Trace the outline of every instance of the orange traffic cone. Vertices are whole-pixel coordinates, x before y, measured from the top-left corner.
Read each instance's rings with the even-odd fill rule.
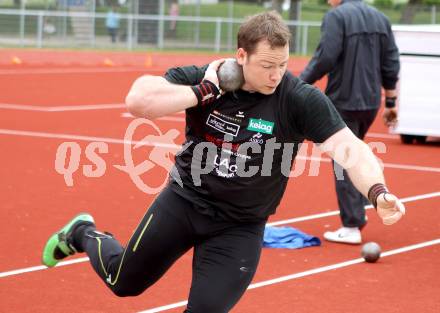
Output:
[[[12,64],[16,64],[17,65],[22,64],[22,61],[19,57],[15,56],[11,58],[11,62]]]
[[[152,65],[153,61],[152,63],[152,58],[149,54],[146,58],[145,63],[145,67],[152,67],[153,63]]]
[[[103,64],[106,66],[114,66],[114,64],[112,60],[108,58],[106,58],[105,60],[104,58]]]

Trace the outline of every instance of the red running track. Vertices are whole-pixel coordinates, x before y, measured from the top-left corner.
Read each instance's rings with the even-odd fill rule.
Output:
[[[0,54],[0,104],[1,198],[2,226],[0,266],[0,312],[89,312],[137,312],[154,308],[168,312],[182,312],[183,306],[167,310],[163,307],[186,299],[190,284],[191,252],[180,259],[161,281],[137,298],[118,298],[111,294],[85,261],[44,271],[39,267],[42,248],[48,236],[74,214],[85,209],[95,216],[100,229],[111,231],[120,241],[127,241],[153,197],[138,190],[127,175],[113,166],[124,164],[122,139],[131,118],[122,117],[124,97],[132,81],[143,73],[163,73],[168,66],[209,62],[214,56],[200,55],[195,59],[188,55],[150,55],[152,66],[145,67],[145,54],[65,53],[2,50]],[[440,256],[440,172],[439,143],[432,139],[428,145],[402,145],[397,137],[389,134],[377,118],[366,141],[383,142],[388,151],[377,155],[385,164],[385,172],[390,189],[405,200],[408,214],[400,223],[390,227],[383,226],[373,211],[368,211],[369,223],[363,234],[364,240],[379,242],[385,252],[390,251],[396,254],[383,257],[375,264],[359,263],[360,247],[323,242],[323,246],[298,250],[264,249],[261,262],[252,286],[232,312],[239,313],[262,312],[300,313],[317,312],[404,313],[440,311],[440,268],[438,260]],[[306,175],[313,166],[312,161],[305,160],[305,173],[290,180],[285,196],[272,223],[305,216],[303,221],[283,222],[307,233],[319,236],[325,231],[339,226],[330,162],[321,161],[318,176]],[[74,187],[66,186],[63,176],[57,173],[54,165],[57,148],[65,141],[76,141],[83,152],[91,141],[102,141],[108,144],[108,153],[102,155],[107,167],[104,175],[96,178],[85,177],[81,167],[90,163],[82,153],[79,171],[73,174]],[[177,114],[155,122],[163,133],[174,127],[183,133],[182,114]],[[159,186],[167,176],[165,170],[158,168],[141,176],[153,186]],[[289,68],[297,73],[304,65],[304,60],[291,60]],[[7,64],[11,55],[18,55],[23,61],[23,65],[15,66]],[[142,147],[135,154],[138,161],[146,156],[152,147]],[[110,56],[115,64],[114,68],[102,66],[102,60]],[[103,105],[91,111],[89,105]]]

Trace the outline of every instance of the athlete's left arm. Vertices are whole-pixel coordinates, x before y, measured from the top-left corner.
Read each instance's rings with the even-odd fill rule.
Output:
[[[343,22],[334,11],[330,11],[324,16],[321,28],[321,38],[318,46],[311,60],[304,70],[300,75],[300,78],[304,81],[310,84],[314,83],[332,70],[343,51],[344,37],[344,26]]]
[[[374,203],[376,201],[377,212],[385,224],[389,225],[395,223],[401,218],[405,211],[403,205],[396,196],[388,192],[385,186],[382,190],[380,184],[385,185],[385,180],[382,169],[375,156],[368,145],[354,135],[347,126],[331,136],[320,145],[320,148],[345,169],[354,185],[364,196],[370,199]]]

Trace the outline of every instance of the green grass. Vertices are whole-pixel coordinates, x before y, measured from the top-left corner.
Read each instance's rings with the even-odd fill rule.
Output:
[[[229,3],[221,2],[215,5],[200,5],[200,16],[209,17],[229,17]],[[235,3],[233,6],[233,18],[243,18],[243,17],[261,12],[262,6],[255,4],[249,4]],[[185,16],[197,16],[197,5],[180,5],[180,15]]]
[[[187,43],[194,49],[201,48],[196,45],[210,44],[213,50],[216,37],[216,23],[200,22],[177,22],[177,28],[176,37],[169,39]],[[215,5],[200,5],[200,16],[207,17],[217,17],[241,19],[247,16],[258,13],[265,9],[260,5],[247,3],[235,2],[231,8],[229,2],[221,2]],[[301,18],[304,21],[310,21],[321,22],[324,15],[328,10],[329,6],[317,0],[303,0]],[[226,23],[222,23],[220,36],[221,42],[222,52],[229,52],[235,50],[236,40],[236,34],[240,25],[236,23],[231,26]],[[19,34],[20,19],[16,16],[6,16],[2,15],[1,20],[0,34]],[[308,34],[307,54],[313,53],[319,41],[320,35],[320,31],[319,27],[309,27]],[[43,9],[54,8],[55,1],[51,0],[28,0],[28,8]],[[403,8],[397,9],[385,8],[381,9],[390,19],[394,23],[399,23]],[[426,11],[419,11],[414,18],[414,23],[421,24],[427,24],[431,23],[431,14],[429,10]],[[180,16],[196,16],[198,13],[196,5],[180,5]],[[26,25],[25,34],[36,34],[37,17],[28,17],[26,20]],[[104,19],[96,19],[95,34],[98,36],[107,36]],[[0,0],[0,7],[12,7],[13,0]],[[121,18],[121,33],[126,27],[126,21]],[[98,7],[97,12],[107,12],[107,7]],[[69,18],[67,21],[67,32],[71,33],[71,28]],[[283,14],[284,19],[289,19],[286,11]],[[121,8],[120,12],[125,13],[127,8]],[[168,28],[168,23],[165,21],[165,32]],[[301,28],[298,34],[302,34]]]
[[[301,20],[306,21],[310,21],[321,22],[323,17],[330,7],[326,4],[323,4],[316,0],[304,1],[302,7]],[[201,5],[200,10],[200,16],[211,17],[230,17],[230,12],[229,3],[222,2],[217,5]],[[255,4],[234,3],[232,18],[240,18],[261,12],[264,8]],[[178,23],[177,38],[184,40],[193,40],[197,34],[197,28],[194,23],[184,22]],[[313,53],[320,39],[320,27],[309,27],[308,34],[307,54]],[[203,23],[200,28],[204,30],[200,32],[200,42],[214,42],[216,28],[214,23]],[[399,23],[403,10],[403,5],[395,8],[378,8],[386,15],[387,15],[393,24]],[[413,24],[431,24],[431,13],[428,6],[427,9],[418,11],[415,16]],[[181,5],[181,15],[186,16],[197,16],[196,5]],[[227,25],[222,25],[221,41],[224,46],[228,41],[228,35],[229,29]],[[233,42],[232,46],[235,46],[235,36],[239,25],[234,24],[232,32],[233,36]],[[288,12],[283,12],[283,18],[288,20]],[[438,19],[440,22],[440,15]]]
[[[16,35],[15,34],[19,35],[20,31],[20,16],[14,15],[1,15],[1,22],[2,26],[0,30],[0,34]],[[38,16],[27,16],[25,20],[25,34],[35,34],[37,27],[37,23]]]
[[[235,19],[242,19],[248,16],[262,12],[264,9],[262,6],[255,4],[234,3],[232,10],[231,9],[229,3],[222,2],[216,5],[200,5],[200,16],[207,17],[220,17],[227,18],[231,17]],[[215,43],[216,33],[216,24],[205,22],[200,23],[188,22],[178,22],[177,27],[177,38],[188,42],[199,43]],[[236,34],[240,24],[235,23],[231,26],[222,22],[221,29],[221,41],[222,49],[229,48],[233,51],[236,45]],[[302,15],[302,20],[315,21],[321,21],[328,8],[327,6],[320,6],[308,11],[303,10]],[[315,48],[320,36],[319,28],[315,27],[310,27],[308,37],[308,46],[307,50],[310,54]],[[195,5],[181,5],[180,10],[181,16],[198,16],[197,8]],[[284,11],[283,18],[288,20],[288,13]]]

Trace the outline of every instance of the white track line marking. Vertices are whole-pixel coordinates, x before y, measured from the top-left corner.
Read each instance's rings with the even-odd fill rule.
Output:
[[[40,266],[36,266],[20,269],[3,272],[0,273],[0,278],[17,275],[36,271],[45,270],[49,269],[45,266],[41,265]],[[78,258],[67,261],[64,261],[57,264],[56,267],[59,267],[73,264],[85,262],[89,260],[89,258],[87,257],[81,257],[83,258]]]
[[[409,165],[390,163],[383,163],[384,165],[384,167],[397,169],[410,170],[422,171],[433,172],[440,172],[440,168],[433,167],[429,167],[413,165]]]
[[[153,146],[171,148],[178,150],[181,148],[181,145],[165,144],[164,143],[135,141],[126,141],[122,139],[108,138],[104,137],[84,136],[79,135],[63,134],[58,134],[41,132],[23,131],[4,129],[0,129],[0,134],[6,135],[10,135],[30,137],[34,137],[56,139],[76,140],[81,141],[93,141],[110,143],[119,144],[124,144],[128,143],[134,145],[132,144],[142,143],[146,146]]]
[[[274,279],[264,281],[257,283],[251,284],[248,289],[253,289],[286,281],[315,274],[348,266],[356,264],[365,262],[363,258],[358,258],[343,262],[330,265],[306,271],[294,274],[284,276]],[[381,258],[418,249],[431,246],[433,245],[440,244],[440,238],[424,242],[395,249],[387,251],[381,253]],[[145,311],[145,313],[149,311]]]
[[[163,116],[165,117],[161,117],[156,120],[171,121],[180,122],[185,121],[185,118],[184,117],[174,116]]]
[[[158,120],[170,121],[181,122],[185,122],[186,120],[186,118],[179,115],[181,115],[185,113],[182,111],[174,114],[179,116],[165,116],[155,119]],[[125,112],[121,114],[121,117],[127,118],[131,118],[131,119],[135,118],[134,116],[129,113]]]
[[[16,130],[4,129],[0,129],[0,134],[7,135],[11,135],[31,137],[49,138],[56,139],[63,139],[85,141],[100,141],[109,143],[122,144],[126,143],[126,141],[119,139],[103,137],[85,136],[79,135],[39,132]],[[440,168],[436,167],[430,167],[414,165],[410,165],[390,163],[383,163],[385,168],[391,168],[407,170],[411,170],[429,172],[436,172],[440,173]],[[174,145],[168,144],[158,143],[151,141],[153,142],[143,142],[143,146],[150,146],[165,147],[172,148],[177,150],[181,149],[181,145]],[[295,158],[323,162],[330,163],[332,159],[328,158],[307,157],[299,155]],[[132,141],[131,144],[139,143],[139,141]],[[174,118],[179,119],[179,116]]]
[[[385,168],[390,168],[408,170],[422,171],[431,172],[440,172],[440,168],[436,167],[430,167],[414,165],[397,164],[393,163],[386,163],[384,162],[383,164]],[[316,161],[321,162],[331,163],[333,161],[329,158],[309,157],[302,156],[298,155],[295,159],[300,159]]]
[[[106,104],[84,105],[60,106],[44,106],[28,105],[14,104],[0,103],[0,109],[20,110],[27,111],[52,112],[75,111],[91,110],[110,109],[115,109],[124,108],[127,106],[123,103],[119,104]],[[394,139],[400,138],[399,136],[394,134],[378,133],[367,133],[367,137],[375,138]],[[185,122],[185,117],[165,116],[157,119],[162,120],[180,122]],[[121,117],[126,118],[136,118],[128,112],[121,113]],[[183,111],[175,113],[175,115],[181,115],[186,112]]]
[[[363,258],[358,258],[334,264],[313,269],[268,280],[251,284],[248,288],[248,290],[254,289],[280,283],[287,281],[296,279],[308,276],[342,268],[361,263],[365,262]],[[435,240],[428,241],[391,250],[382,253],[381,258],[422,248],[428,247],[433,245],[440,244],[440,239],[433,239]],[[187,300],[174,303],[138,312],[139,313],[153,313],[162,312],[167,310],[176,308],[184,306],[187,304]]]
[[[125,67],[103,68],[64,68],[42,69],[27,69],[13,70],[15,69],[7,70],[9,69],[0,70],[0,75],[18,75],[41,74],[59,74],[82,73],[86,74],[91,73],[108,73],[131,72],[141,72],[146,73],[149,71],[161,71],[165,74],[165,70],[158,68],[150,68],[138,66],[139,67]]]
[[[288,224],[321,218],[336,215],[340,213],[337,211],[325,212],[327,213],[316,214],[295,218],[284,220],[277,221],[266,224],[272,226]],[[29,272],[37,271],[47,269],[45,266],[34,266],[32,267],[25,268],[4,272],[0,272],[0,278],[4,277],[17,275]],[[440,191],[431,193],[402,198],[401,201],[405,203],[415,201],[432,198],[440,196]],[[65,261],[58,263],[56,267],[68,265],[78,263],[85,262],[89,260],[87,257],[75,259],[69,261]],[[372,208],[371,204],[370,206],[366,206],[367,209]]]
[[[375,138],[394,139],[398,139],[399,137],[400,136],[395,134],[377,133],[367,133],[366,136],[368,137]],[[121,114],[121,117],[126,118],[135,118],[129,113],[125,112]],[[185,119],[181,119],[183,120],[176,120],[178,121],[185,122]],[[165,117],[160,118],[165,120],[166,117]]]
[[[125,108],[127,106],[121,103],[119,104],[103,104],[83,105],[61,106],[40,106],[28,105],[12,104],[0,103],[0,109],[7,109],[14,110],[29,111],[52,112],[76,111],[91,110],[115,109]]]
[[[400,137],[400,136],[396,134],[379,133],[369,132],[365,135],[368,137],[375,138],[395,139],[401,138]]]
[[[78,105],[60,106],[42,106],[34,105],[16,104],[0,103],[0,109],[12,110],[27,111],[52,112],[76,111],[95,110],[115,109],[126,108],[125,103],[109,104]],[[174,116],[179,116],[185,114],[185,111],[181,111],[173,114],[174,115],[157,118],[160,120],[169,120],[173,121],[184,122],[186,118],[177,118]],[[121,113],[122,117],[136,118],[128,112]]]
[[[310,215],[302,217],[300,217],[284,220],[276,221],[268,223],[266,224],[270,226],[275,226],[294,223],[299,222],[311,220],[320,218],[332,216],[339,215],[339,210],[334,210],[336,211],[331,211],[329,212]],[[440,192],[435,192],[431,193],[425,194],[403,198],[400,199],[403,203],[415,201],[432,198],[440,196]],[[370,209],[374,207],[371,205],[367,205],[364,209]]]

